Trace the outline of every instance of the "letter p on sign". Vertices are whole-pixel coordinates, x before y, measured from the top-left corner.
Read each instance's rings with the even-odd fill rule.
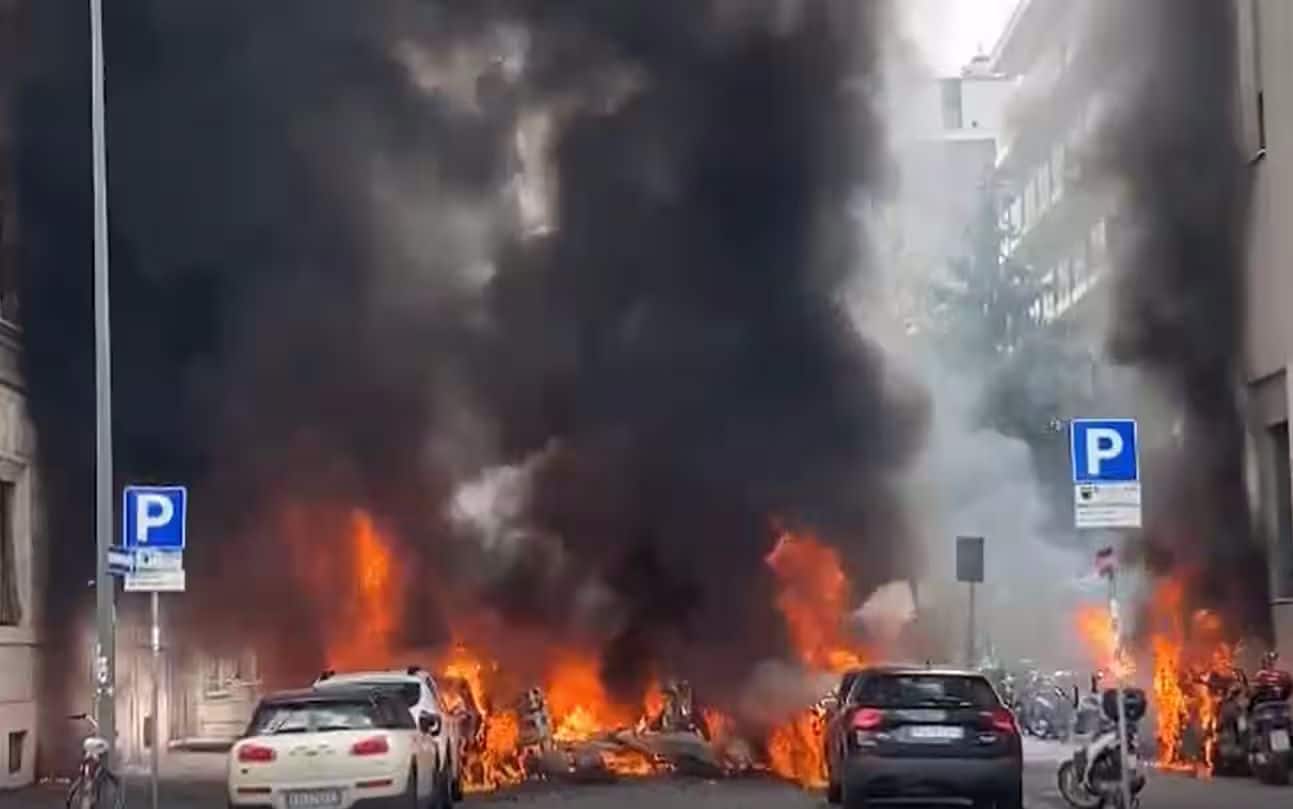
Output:
[[[136,499],[136,507],[137,511],[135,521],[136,534],[135,543],[139,545],[145,545],[149,543],[149,535],[151,530],[165,526],[174,518],[175,508],[170,498],[160,494],[140,493]]]
[[[186,490],[179,486],[132,486],[125,489],[123,501],[123,531],[122,544],[128,548],[146,547],[162,550],[182,550],[185,546]]]
[[[1093,478],[1099,478],[1102,474],[1101,468],[1103,463],[1119,457],[1124,450],[1125,442],[1117,430],[1100,427],[1091,427],[1086,432],[1086,458],[1087,474]]]

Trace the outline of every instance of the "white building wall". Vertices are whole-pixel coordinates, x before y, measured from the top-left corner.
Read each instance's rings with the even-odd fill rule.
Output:
[[[38,737],[37,686],[39,679],[39,634],[43,553],[37,540],[40,535],[37,513],[37,495],[34,468],[34,431],[28,419],[22,392],[6,385],[0,367],[0,481],[14,485],[10,522],[16,561],[15,577],[22,613],[20,623],[12,626],[0,626],[0,788],[13,788],[33,782]],[[9,328],[0,323],[0,355],[16,360],[16,345],[2,335]]]
[[[1285,659],[1293,658],[1293,485],[1288,437],[1293,333],[1288,308],[1293,299],[1293,231],[1287,226],[1293,211],[1293,6],[1282,0],[1236,0],[1240,22],[1240,97],[1245,144],[1249,152],[1253,189],[1250,247],[1246,276],[1246,370],[1251,431],[1250,491],[1255,499],[1257,520],[1269,545],[1271,563],[1270,580],[1277,645]]]

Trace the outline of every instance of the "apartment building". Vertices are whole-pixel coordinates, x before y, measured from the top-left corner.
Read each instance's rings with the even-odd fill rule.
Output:
[[[1254,187],[1248,262],[1245,273],[1247,302],[1245,373],[1247,407],[1250,417],[1250,491],[1257,508],[1258,523],[1270,543],[1270,581],[1277,641],[1286,659],[1293,657],[1293,478],[1290,474],[1290,439],[1289,435],[1290,365],[1293,361],[1293,322],[1286,309],[1293,300],[1293,233],[1288,224],[1293,217],[1293,5],[1282,0],[1231,0],[1237,4],[1240,37],[1239,66],[1243,131]]]
[[[15,201],[13,120],[26,0],[0,0],[0,789],[28,785],[34,779],[38,726],[37,684],[40,661],[40,613],[42,598],[42,538],[36,469],[34,429],[27,413],[26,389],[19,362],[22,343],[21,306],[18,281],[22,258],[21,226]]]

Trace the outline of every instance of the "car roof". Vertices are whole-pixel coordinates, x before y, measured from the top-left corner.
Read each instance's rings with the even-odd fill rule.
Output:
[[[388,670],[384,671],[368,671],[336,673],[317,680],[316,685],[324,685],[330,683],[342,684],[360,682],[376,682],[396,684],[422,682],[426,672],[419,671],[411,673],[406,670]]]
[[[867,667],[861,670],[860,674],[869,675],[908,676],[921,675],[971,677],[983,678],[984,676],[981,672],[969,669],[961,669],[949,667],[918,666],[912,665],[880,665]]]
[[[387,695],[383,688],[340,684],[324,689],[315,688],[287,690],[271,693],[261,698],[261,705],[268,705],[289,703],[332,702],[354,700],[369,700],[381,698]]]

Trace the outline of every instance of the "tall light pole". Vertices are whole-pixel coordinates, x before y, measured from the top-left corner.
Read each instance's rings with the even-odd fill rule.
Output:
[[[110,743],[110,756],[116,749],[115,703],[115,582],[108,568],[108,550],[112,545],[114,522],[111,396],[111,366],[109,300],[109,253],[108,236],[104,58],[102,0],[90,0],[91,30],[91,93],[94,218],[94,274],[96,429],[95,519],[96,547],[96,597],[97,641],[95,666],[97,719],[101,736]]]

